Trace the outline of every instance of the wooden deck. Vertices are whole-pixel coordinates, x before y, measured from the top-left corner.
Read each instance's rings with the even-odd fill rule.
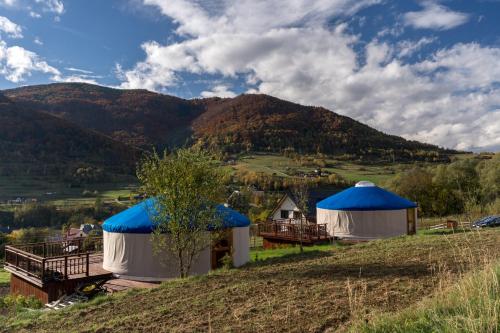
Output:
[[[5,251],[5,269],[11,273],[11,292],[26,295],[34,295],[44,302],[50,302],[64,293],[73,290],[79,284],[101,279],[109,279],[113,274],[102,268],[102,238],[86,238],[67,241],[38,243],[6,246]]]
[[[110,293],[118,292],[123,291],[134,288],[141,289],[150,289],[155,288],[160,286],[160,282],[147,282],[127,280],[118,278],[114,278],[107,281],[103,286],[106,291]]]
[[[304,222],[301,227],[300,223],[281,222],[267,222],[258,224],[258,235],[264,239],[264,247],[271,247],[270,245],[274,243],[298,243],[302,241],[302,243],[310,245],[320,242],[326,241],[330,239],[326,228],[326,224],[319,224]]]

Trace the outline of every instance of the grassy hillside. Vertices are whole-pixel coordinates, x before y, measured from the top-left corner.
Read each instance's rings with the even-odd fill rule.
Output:
[[[0,175],[0,201],[12,200],[19,197],[24,198],[37,198],[38,202],[58,204],[58,206],[87,205],[93,204],[98,196],[105,201],[113,201],[119,197],[129,197],[138,187],[136,178],[130,175],[115,176],[114,182],[110,180],[89,184],[83,184],[78,187],[70,187],[67,182],[56,176],[47,176],[43,177],[31,175],[12,175],[10,176]],[[5,208],[9,205],[0,205],[0,207]]]
[[[391,332],[397,333],[442,332],[492,333],[500,331],[500,263],[488,265],[485,269],[468,274],[455,284],[446,287],[431,298],[424,300],[416,305],[395,314],[384,314],[376,316],[371,323],[365,323],[353,328],[352,332],[378,333]]]
[[[159,288],[152,290],[132,291],[102,298],[62,311],[46,313],[35,311],[21,313],[4,321],[3,332],[137,332],[142,331],[161,332],[224,331],[247,332],[308,332],[348,330],[352,324],[364,318],[369,319],[372,313],[400,311],[439,290],[439,281],[449,284],[456,282],[460,273],[478,266],[479,259],[498,257],[500,230],[486,230],[479,232],[460,233],[447,235],[437,234],[402,237],[351,246],[324,248],[302,254],[292,254],[258,261],[239,269],[218,271],[206,276],[166,282]]]
[[[298,172],[310,173],[319,167],[313,164],[309,165],[288,157],[276,154],[249,154],[237,160],[232,169],[242,172],[251,171],[270,175],[274,174],[283,177],[294,177]],[[325,166],[321,168],[324,171],[337,174],[350,181],[368,180],[380,184],[392,177],[397,170],[408,167],[407,165],[395,163],[368,165],[354,162],[342,161],[331,158],[324,159]]]

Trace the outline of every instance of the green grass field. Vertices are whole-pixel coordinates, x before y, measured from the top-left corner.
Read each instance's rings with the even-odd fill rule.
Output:
[[[10,281],[10,273],[6,272],[3,268],[0,268],[0,287],[4,287],[9,285]],[[0,265],[3,265],[3,263],[0,263]]]
[[[301,166],[300,163],[292,159],[281,155],[265,154],[254,154],[242,158],[235,163],[234,169],[242,171],[246,171],[262,172],[266,174],[275,174],[279,176],[288,177],[294,172],[298,171],[303,172],[312,172],[316,167]],[[377,165],[367,165],[350,162],[346,162],[330,159],[326,159],[327,166],[321,169],[323,170],[338,174],[350,181],[368,180],[380,184],[393,176],[395,170],[409,166],[405,164]]]
[[[75,188],[69,187],[68,183],[63,182],[52,177],[42,177],[18,176],[14,177],[0,176],[0,201],[13,200],[17,198],[36,198],[39,202],[50,203],[60,206],[93,205],[97,196],[101,197],[105,201],[114,201],[120,197],[129,197],[138,187],[137,182],[132,176],[113,183],[100,183],[85,185]],[[8,205],[4,204],[2,208],[6,209],[13,208]],[[84,191],[91,193],[84,196]]]
[[[271,250],[257,249],[250,251],[250,260],[253,262],[257,262],[273,258],[277,258],[282,257],[300,255],[300,250],[299,246],[291,246]],[[333,247],[331,244],[321,244],[323,245],[305,246],[303,247],[304,253],[317,252],[331,251]]]
[[[70,187],[68,183],[54,177],[22,176],[2,176],[0,178],[0,201],[13,200],[17,198],[35,198],[40,202],[48,203],[63,207],[93,205],[98,194],[105,201],[115,201],[120,197],[125,198],[130,196],[138,187],[137,181],[132,175],[113,182],[90,184],[75,188]],[[289,177],[295,172],[312,172],[314,167],[301,166],[297,161],[280,155],[270,154],[254,154],[240,158],[234,166],[227,167],[230,171],[244,170],[274,174],[284,177]],[[340,175],[351,181],[370,180],[380,184],[392,176],[395,169],[405,167],[404,165],[388,165],[378,166],[364,165],[327,159],[326,161],[328,166],[323,169]],[[7,210],[14,207],[0,203],[2,209]],[[82,195],[85,190],[87,195]],[[95,190],[97,195],[93,195]]]
[[[1,318],[0,332],[206,332],[327,332],[348,331],[361,321],[363,323],[381,313],[388,316],[396,315],[435,295],[441,296],[442,286],[454,286],[467,271],[483,269],[483,258],[499,259],[500,230],[490,229],[481,231],[446,235],[434,234],[421,234],[346,246],[315,246],[303,254],[297,253],[297,248],[267,251],[267,257],[260,251],[262,258],[239,269],[219,270],[203,276],[165,282],[158,288],[150,290],[133,290],[98,298],[90,302],[59,311],[24,311]],[[419,332],[441,331],[438,326]],[[460,330],[444,329],[448,332],[460,332]]]

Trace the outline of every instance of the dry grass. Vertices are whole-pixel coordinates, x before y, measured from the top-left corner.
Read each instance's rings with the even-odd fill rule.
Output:
[[[162,332],[316,332],[348,330],[352,323],[371,319],[373,313],[400,311],[447,286],[441,284],[446,273],[448,281],[457,281],[463,272],[480,265],[479,258],[497,256],[500,234],[497,229],[448,235],[421,235],[335,248],[330,251],[315,251],[259,261],[240,269],[216,272],[207,276],[167,282],[157,289],[148,291],[136,291],[95,300],[89,304],[76,306],[68,310],[49,313],[29,313],[6,319],[4,331],[37,332],[137,332],[141,331]]]
[[[459,282],[439,291],[431,298],[427,299],[408,309],[395,314],[382,314],[374,317],[370,323],[362,323],[352,328],[353,332],[377,333],[390,332],[413,333],[421,332],[480,333],[495,333],[500,331],[500,263],[495,264],[489,264],[483,269],[467,273]]]

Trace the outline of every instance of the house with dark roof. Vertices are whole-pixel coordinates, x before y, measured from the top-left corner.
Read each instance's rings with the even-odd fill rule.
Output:
[[[290,191],[286,191],[268,216],[268,221],[277,222],[282,222],[299,223],[301,218],[305,218],[308,222],[315,223],[316,221],[316,204],[320,201],[332,195],[341,191],[343,189],[326,187],[324,188],[314,188],[309,190],[307,204],[307,212],[302,212],[298,205],[299,199]]]

